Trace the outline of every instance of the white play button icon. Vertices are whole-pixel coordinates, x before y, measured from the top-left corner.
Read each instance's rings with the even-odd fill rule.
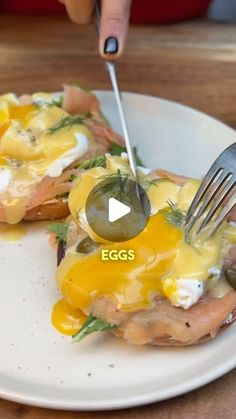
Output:
[[[108,218],[110,223],[114,222],[123,217],[131,212],[131,208],[118,200],[112,197],[110,199],[109,197],[108,208]]]
[[[113,175],[106,177],[102,180],[91,190],[87,199],[85,209],[86,213],[86,217],[90,227],[95,233],[106,241],[111,242],[121,242],[130,240],[142,232],[145,228],[149,219],[151,210],[149,199],[147,194],[143,188],[134,181],[125,176],[123,178],[121,174]],[[139,194],[136,193],[138,188]]]

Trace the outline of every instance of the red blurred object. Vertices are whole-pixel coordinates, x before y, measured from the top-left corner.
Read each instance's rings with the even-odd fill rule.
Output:
[[[201,16],[207,11],[208,7],[212,0],[145,0],[147,1],[139,0],[133,0],[132,8],[131,13],[131,23],[168,23],[175,22]]]
[[[40,0],[36,1],[28,0],[0,0],[0,10],[10,13],[19,13],[32,15],[33,14],[38,14],[45,15],[55,13],[65,13],[65,8],[63,4],[56,0]]]
[[[167,23],[179,21],[203,15],[206,11],[211,1],[212,0],[133,0],[131,15],[131,23]],[[0,0],[0,10],[11,13],[34,14],[41,14],[61,13],[65,12],[64,6],[56,0],[42,0],[38,1],[26,0]]]

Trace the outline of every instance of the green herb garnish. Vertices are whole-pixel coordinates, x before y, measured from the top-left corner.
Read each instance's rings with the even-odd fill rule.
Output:
[[[48,130],[49,134],[53,134],[59,130],[67,127],[71,128],[73,125],[82,124],[84,123],[84,118],[80,116],[68,116],[64,118],[63,118]]]
[[[236,290],[236,266],[234,263],[234,265],[230,267],[225,269],[225,277],[227,281],[230,285],[232,288]]]
[[[71,174],[69,180],[69,182],[73,182],[77,177],[75,174]]]
[[[63,96],[59,96],[61,97],[54,98],[52,102],[52,105],[56,106],[60,108],[62,107],[63,101]]]
[[[53,99],[49,100],[47,100],[42,97],[42,98],[40,97],[33,100],[33,104],[38,107],[44,107],[42,106],[51,107],[56,106],[60,108],[62,107],[63,100],[63,96],[58,96],[60,97],[54,97]]]
[[[67,224],[59,223],[51,223],[47,228],[48,232],[57,234],[56,235],[56,239],[57,243],[61,243],[66,241],[67,238],[68,226]]]
[[[127,190],[127,185],[129,185],[128,181],[129,179],[128,174],[122,173],[119,168],[116,173],[111,173],[106,175],[100,176],[100,179],[104,181],[102,185],[99,189],[97,189],[96,193],[98,197],[111,192],[111,190],[115,196],[116,194],[116,198],[120,200],[129,194],[130,190]],[[108,181],[106,183],[105,180],[106,180]]]
[[[120,145],[114,142],[111,142],[110,149],[109,147],[109,152],[111,155],[115,155],[120,156],[123,152],[127,152],[126,147]],[[143,166],[144,168],[144,164],[138,155],[136,146],[133,149],[136,162],[136,164],[139,166]]]
[[[170,200],[168,201],[167,202],[168,206],[169,207],[162,210],[160,210],[160,213],[164,215],[165,218],[168,223],[174,225],[178,227],[182,226],[183,222],[185,217],[182,211],[178,208],[176,204],[175,204]]]
[[[69,192],[66,192],[56,195],[56,199],[67,199],[69,195]]]
[[[157,186],[157,184],[155,180],[148,180],[147,183],[149,187],[152,186]]]
[[[188,231],[183,225],[184,225],[185,215],[170,199],[168,202],[167,200],[168,207],[159,211],[162,215],[163,214],[167,222],[168,223],[173,225],[177,227],[182,227],[184,232],[185,238],[186,243],[189,245],[193,245],[193,241]]]
[[[99,156],[86,160],[82,162],[78,165],[78,168],[82,169],[87,170],[91,169],[95,167],[105,167],[106,159],[106,157],[104,156]]]
[[[82,327],[73,337],[73,342],[78,342],[90,334],[94,332],[101,331],[108,331],[113,329],[117,327],[117,325],[115,324],[110,324],[105,321],[99,319],[91,314],[90,314],[82,326]]]

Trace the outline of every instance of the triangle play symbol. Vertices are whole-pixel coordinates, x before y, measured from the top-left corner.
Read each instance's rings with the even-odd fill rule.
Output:
[[[110,223],[114,222],[123,217],[131,212],[131,211],[130,207],[124,204],[118,200],[114,198],[110,197],[112,198],[109,198],[108,207],[108,218]]]

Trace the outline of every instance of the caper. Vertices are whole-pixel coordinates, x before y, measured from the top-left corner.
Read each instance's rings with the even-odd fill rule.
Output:
[[[91,253],[97,249],[98,247],[98,245],[89,237],[88,237],[84,239],[77,245],[76,250],[79,253],[87,254]]]
[[[232,288],[236,289],[236,267],[230,267],[225,270],[225,277],[227,281]]]

